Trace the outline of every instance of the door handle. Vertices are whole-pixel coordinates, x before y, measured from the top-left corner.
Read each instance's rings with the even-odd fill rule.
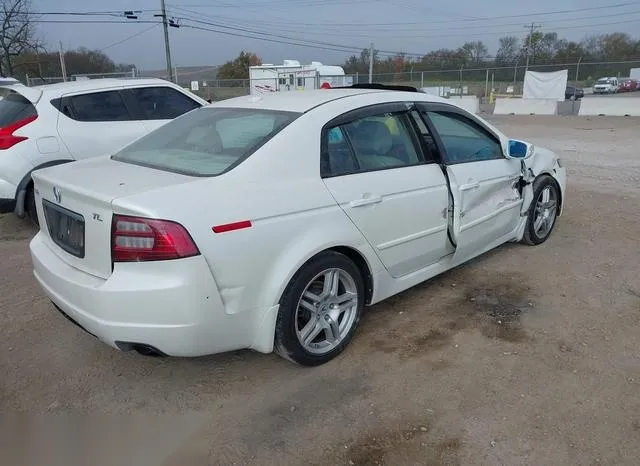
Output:
[[[460,188],[461,191],[466,191],[476,189],[480,187],[480,183],[477,181],[471,181],[467,184],[461,185]]]
[[[378,203],[382,202],[382,197],[378,196],[371,196],[367,197],[364,197],[360,199],[353,200],[349,202],[349,206],[352,207],[359,207]]]

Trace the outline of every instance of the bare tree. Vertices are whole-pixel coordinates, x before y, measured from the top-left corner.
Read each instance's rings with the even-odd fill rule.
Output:
[[[470,62],[474,65],[479,65],[486,58],[488,54],[488,50],[485,44],[481,41],[475,41],[471,42],[467,42],[462,46],[460,50]]]
[[[0,75],[5,76],[11,76],[14,72],[14,65],[16,57],[27,52],[38,51],[42,46],[36,36],[35,26],[32,20],[30,0],[0,0]]]

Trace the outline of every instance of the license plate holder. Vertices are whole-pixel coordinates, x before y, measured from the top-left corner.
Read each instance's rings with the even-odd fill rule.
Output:
[[[43,207],[48,230],[51,238],[57,245],[68,253],[79,258],[84,258],[85,254],[85,221],[82,215],[43,199]]]

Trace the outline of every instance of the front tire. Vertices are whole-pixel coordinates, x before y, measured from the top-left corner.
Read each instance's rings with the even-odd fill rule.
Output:
[[[559,202],[559,189],[557,184],[551,176],[547,175],[543,175],[535,179],[533,186],[533,200],[529,208],[528,217],[523,239],[524,243],[530,245],[538,245],[544,243],[549,237],[555,225],[558,212]]]
[[[327,251],[318,255],[305,264],[290,281],[280,301],[280,308],[276,324],[275,343],[275,350],[279,355],[296,363],[307,366],[316,366],[326,363],[341,353],[351,340],[356,331],[364,304],[364,282],[359,269],[348,257],[333,251]]]

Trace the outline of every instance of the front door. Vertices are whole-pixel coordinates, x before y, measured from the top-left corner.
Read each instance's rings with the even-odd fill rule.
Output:
[[[413,125],[404,107],[393,104],[360,110],[344,116],[323,132],[321,170],[325,184],[337,202],[371,245],[386,268],[393,277],[400,277],[421,269],[436,262],[451,252],[447,237],[447,219],[448,191],[445,177],[439,166],[426,158],[417,140]]]
[[[296,89],[295,82],[295,76],[293,71],[289,72],[280,72],[278,75],[278,91],[292,91]]]
[[[522,200],[518,186],[521,175],[521,160],[507,159],[504,155],[499,138],[479,123],[462,112],[447,106],[432,105],[423,107],[422,112],[428,119],[438,137],[439,144],[449,178],[454,204],[452,236],[456,244],[456,250],[454,258],[463,260],[499,241],[508,239],[509,235],[514,233],[519,223]]]

